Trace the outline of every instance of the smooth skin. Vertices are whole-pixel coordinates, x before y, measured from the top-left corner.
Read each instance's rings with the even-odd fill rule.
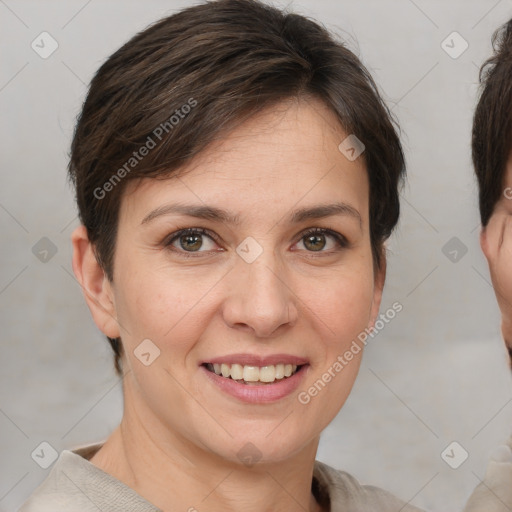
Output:
[[[322,510],[311,492],[312,475],[320,434],[340,410],[351,390],[359,368],[362,351],[306,405],[297,400],[297,392],[307,390],[345,352],[363,329],[373,326],[379,310],[386,268],[374,269],[369,230],[369,184],[363,157],[351,162],[337,149],[346,136],[331,111],[315,98],[286,101],[244,122],[195,158],[179,175],[166,180],[146,179],[130,182],[122,198],[115,251],[113,281],[109,281],[97,262],[84,227],[77,228],[72,236],[74,250],[73,267],[98,328],[109,337],[121,337],[125,351],[123,371],[124,414],[121,423],[90,462],[125,483],[162,510],[255,511],[285,510],[295,512]],[[299,390],[276,402],[250,405],[224,393],[207,378],[199,364],[207,359],[234,353],[265,355],[284,353],[308,358],[310,365]],[[165,208],[176,203],[221,208],[238,217],[239,224],[164,212]],[[341,213],[292,223],[291,215],[295,210],[333,203],[344,203],[347,208]],[[160,349],[160,356],[148,367],[136,358],[133,352],[144,339],[149,339]],[[264,252],[250,265],[235,250],[249,235],[259,243]],[[243,464],[236,453],[250,441],[259,451],[262,459],[251,468]],[[172,237],[181,228],[205,228],[208,232],[191,241]],[[325,227],[342,236],[342,245],[331,234],[320,234],[312,243],[305,230]]]
[[[492,281],[502,317],[502,333],[509,352],[512,357],[512,158],[509,158],[504,181],[503,192],[486,227],[481,232],[480,239],[481,247],[488,262]]]
[[[487,225],[480,233],[480,244],[489,265],[491,279],[502,317],[502,333],[510,356],[509,363],[512,368],[512,158],[509,158],[505,175],[502,195],[496,205]],[[490,461],[486,472],[485,479],[475,490],[466,505],[465,512],[508,512],[512,503],[512,462],[511,458],[512,448],[512,438],[510,438],[507,445],[501,446],[497,456]]]

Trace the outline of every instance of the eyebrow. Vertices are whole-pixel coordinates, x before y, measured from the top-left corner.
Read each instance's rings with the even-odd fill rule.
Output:
[[[144,217],[141,224],[146,224],[159,217],[175,214],[180,214],[202,219],[210,220],[238,226],[240,223],[240,216],[232,214],[225,210],[211,206],[178,204],[169,204],[157,208]],[[355,208],[348,204],[343,202],[322,205],[294,210],[289,217],[289,223],[296,224],[309,220],[314,220],[336,215],[348,216],[354,218],[358,221],[360,226],[362,226],[362,219],[360,214]]]

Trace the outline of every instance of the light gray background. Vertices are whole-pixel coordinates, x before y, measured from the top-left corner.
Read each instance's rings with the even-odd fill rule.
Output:
[[[388,279],[382,312],[398,299],[404,310],[368,345],[360,375],[348,402],[322,436],[318,459],[354,474],[361,481],[386,488],[416,505],[433,510],[459,510],[483,474],[490,453],[512,430],[512,386],[499,331],[499,317],[487,268],[478,244],[479,224],[475,186],[470,159],[471,118],[476,99],[478,67],[489,54],[493,30],[512,16],[512,2],[491,0],[391,0],[359,1],[297,0],[289,5],[293,10],[314,17],[344,37],[369,68],[402,126],[409,176],[403,195],[401,224],[390,242]],[[101,62],[131,36],[159,18],[192,3],[183,1],[30,1],[0,0],[2,64],[0,72],[1,156],[0,220],[2,239],[0,261],[1,355],[0,410],[0,511],[13,511],[48,474],[32,460],[30,453],[44,440],[59,450],[104,439],[120,420],[122,409],[121,387],[113,372],[110,349],[94,325],[71,270],[70,233],[77,223],[72,194],[66,182],[67,155],[73,127],[89,81]],[[470,453],[467,461],[454,471],[440,457],[442,450],[455,439]],[[44,30],[57,40],[60,48],[46,60],[38,57],[30,43]],[[455,30],[470,44],[458,59],[450,58],[440,43]],[[59,250],[46,264],[36,259],[31,249],[45,235]],[[444,255],[441,248],[455,235],[468,250],[455,264]]]

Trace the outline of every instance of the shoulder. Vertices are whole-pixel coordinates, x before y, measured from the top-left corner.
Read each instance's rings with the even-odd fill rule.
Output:
[[[101,510],[112,512],[158,512],[157,508],[153,506],[133,490],[112,476],[106,473],[78,454],[84,452],[80,450],[73,451],[63,450],[47,476],[17,512],[68,512],[80,510],[80,512],[97,512]]]
[[[321,492],[328,495],[331,506],[331,512],[345,511],[356,512],[395,512],[399,510],[402,512],[422,512],[421,510],[403,501],[384,490],[373,486],[361,485],[356,478],[345,472],[334,468],[318,461],[315,461],[314,476],[317,480]]]
[[[466,505],[464,512],[477,512],[483,510],[490,512],[506,512],[511,510],[512,506],[512,436],[508,441],[508,443],[498,447],[493,454],[488,464],[484,479],[473,492]]]
[[[78,471],[81,471],[80,462],[80,458],[65,449],[54,464],[45,480],[38,486],[29,498],[22,506],[18,512],[63,512],[79,506],[82,507],[84,512],[95,509],[95,504],[84,502],[85,495],[80,496],[80,487],[83,481],[83,475],[78,479],[74,477]]]

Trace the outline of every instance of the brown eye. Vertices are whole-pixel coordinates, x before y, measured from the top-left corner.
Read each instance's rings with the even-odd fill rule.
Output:
[[[320,251],[324,248],[326,244],[325,237],[323,234],[315,234],[313,235],[308,235],[304,237],[304,244],[308,250],[316,251]]]
[[[325,228],[313,228],[302,234],[301,241],[308,252],[316,252],[327,253],[349,247],[349,243],[345,237],[339,233]]]
[[[190,250],[194,251],[198,250],[201,246],[203,242],[202,241],[202,235],[183,235],[179,237],[180,246],[185,250]]]
[[[192,253],[198,253],[199,255],[213,251],[215,251],[216,245],[213,234],[208,234],[204,228],[186,228],[178,231],[169,236],[168,240],[164,245],[174,252],[185,256]]]

